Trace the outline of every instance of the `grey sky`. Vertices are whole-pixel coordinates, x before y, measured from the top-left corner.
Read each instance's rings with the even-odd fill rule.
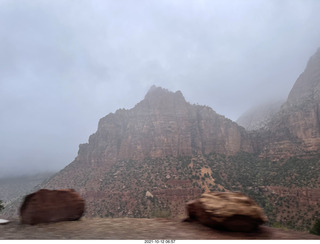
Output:
[[[320,46],[320,1],[316,0],[215,0],[153,0],[111,0],[59,0],[50,1],[26,0],[0,0],[0,177],[13,173],[21,174],[39,171],[61,169],[76,157],[79,143],[86,143],[89,136],[95,132],[100,118],[120,108],[131,108],[142,99],[153,83],[173,91],[181,90],[187,101],[210,106],[218,113],[235,120],[244,112],[253,106],[269,100],[285,99],[298,76],[304,69],[309,58]]]

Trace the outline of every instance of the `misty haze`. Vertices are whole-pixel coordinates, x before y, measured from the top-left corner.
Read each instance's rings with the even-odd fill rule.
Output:
[[[182,219],[187,217],[185,203],[209,192],[241,192],[253,199],[262,208],[258,223],[266,225],[256,239],[284,239],[289,236],[300,238],[293,232],[287,236],[281,232],[275,232],[271,227],[300,231],[307,235],[302,238],[312,239],[307,232],[316,234],[315,228],[320,224],[320,121],[320,46],[319,17],[320,1],[314,0],[217,0],[105,1],[101,0],[81,1],[0,0],[0,136],[0,199],[4,207],[0,217],[17,220],[20,213],[22,223],[34,224],[31,220],[22,218],[22,208],[29,217],[28,202],[19,209],[26,194],[42,189],[74,189],[75,192],[40,192],[54,198],[55,194],[65,194],[79,204],[72,207],[87,218],[163,218]],[[212,234],[203,239],[217,239],[225,237]],[[230,203],[239,196],[229,195]],[[239,239],[248,239],[246,235],[239,235]],[[194,239],[197,233],[192,233],[189,238]],[[46,236],[33,237],[40,240]]]

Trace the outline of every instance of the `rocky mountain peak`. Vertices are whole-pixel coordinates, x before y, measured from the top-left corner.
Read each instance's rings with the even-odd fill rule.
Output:
[[[172,92],[164,88],[153,85],[149,90],[142,101],[136,106],[140,109],[140,106],[147,107],[150,109],[159,109],[163,111],[169,111],[182,109],[184,107],[188,104],[185,99],[181,91]]]
[[[288,158],[294,155],[316,155],[320,147],[320,49],[318,49],[316,53],[310,58],[303,73],[299,76],[292,89],[285,104],[281,108],[279,112],[274,115],[266,127],[266,134],[260,133],[258,138],[266,138],[261,145],[263,145],[263,154],[276,160],[280,158]]]
[[[250,141],[245,135],[244,131],[236,124],[220,115],[216,114],[213,110],[205,106],[193,105],[187,102],[180,91],[172,92],[166,89],[160,87],[152,86],[143,100],[130,110],[119,110],[114,114],[109,114],[100,120],[97,132],[89,137],[89,144],[80,146],[79,159],[87,158],[89,153],[94,159],[92,161],[108,164],[120,159],[131,159],[140,160],[146,158],[159,158],[169,156],[190,156],[195,153],[203,153],[218,152],[226,154],[233,154],[242,150],[247,151],[251,151]]]
[[[293,87],[288,97],[287,104],[288,106],[297,105],[313,100],[320,101],[320,47],[315,54],[310,58],[304,71],[299,77]]]
[[[157,96],[157,97],[172,94],[170,95],[176,94],[181,95],[183,97],[182,93],[179,91],[175,92],[175,93],[164,88],[155,86],[154,84],[153,87],[152,85],[145,96],[145,98]]]

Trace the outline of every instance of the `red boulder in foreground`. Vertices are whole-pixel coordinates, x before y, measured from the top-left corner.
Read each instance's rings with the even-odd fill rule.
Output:
[[[69,221],[76,220],[80,219],[84,212],[85,205],[84,201],[79,194],[72,189],[62,190],[52,190],[42,189],[26,196],[23,203],[20,208],[20,218],[22,224],[33,224],[54,222],[63,221]]]

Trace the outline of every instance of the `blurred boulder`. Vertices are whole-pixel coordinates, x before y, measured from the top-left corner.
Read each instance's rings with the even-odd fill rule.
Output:
[[[196,200],[187,203],[187,210],[189,218],[188,220],[196,220],[205,225],[215,228],[223,229],[231,231],[235,231],[248,232],[256,230],[258,226],[266,222],[267,218],[261,208],[250,198],[242,193],[234,192],[213,192],[202,194],[200,198]]]
[[[80,219],[84,212],[85,204],[84,200],[80,196],[79,194],[72,189],[62,190],[52,190],[42,189],[26,196],[23,203],[20,208],[20,219],[22,224],[33,224],[54,222],[63,221],[69,221],[76,220]]]

